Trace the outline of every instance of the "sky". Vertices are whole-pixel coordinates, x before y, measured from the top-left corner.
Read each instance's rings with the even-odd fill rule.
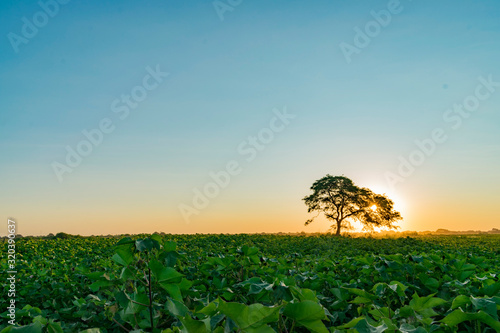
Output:
[[[163,232],[188,233],[324,232],[331,224],[323,218],[306,227],[304,223],[310,216],[302,199],[309,194],[312,183],[327,174],[342,175],[392,199],[403,217],[399,230],[489,230],[500,226],[500,65],[500,2],[495,0],[475,1],[300,1],[227,0],[217,1],[93,1],[64,0],[19,1],[5,0],[0,3],[0,217],[6,223],[0,235],[7,234],[7,218],[15,218],[19,235],[42,235],[60,232],[84,235]]]

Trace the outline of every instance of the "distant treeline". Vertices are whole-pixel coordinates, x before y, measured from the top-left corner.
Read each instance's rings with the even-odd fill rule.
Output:
[[[500,234],[500,229],[494,228],[488,231],[471,230],[465,231],[453,231],[445,229],[439,229],[435,231],[423,231],[419,232],[415,231],[397,231],[391,230],[387,231],[359,232],[345,232],[344,237],[409,237],[433,235],[477,235]],[[60,232],[54,235],[53,233],[43,236],[24,236],[20,234],[16,234],[16,238],[30,238],[53,239],[64,239],[77,238],[96,237],[117,238],[129,236],[135,236],[130,234],[110,235],[96,235],[88,236],[74,235],[62,232]],[[255,233],[253,234],[260,235],[272,234],[279,235],[313,236],[334,234],[330,232],[316,233],[297,232],[295,233],[290,232],[266,233]],[[168,234],[160,231],[155,233],[164,236]],[[0,239],[7,239],[7,236],[1,236]]]

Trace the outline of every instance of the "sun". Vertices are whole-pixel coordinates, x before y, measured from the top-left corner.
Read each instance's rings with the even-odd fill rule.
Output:
[[[367,182],[367,187],[375,193],[380,194],[386,195],[394,204],[394,209],[399,212],[400,212],[404,219],[406,218],[407,206],[405,202],[404,197],[394,189],[389,188],[383,184],[380,184]],[[354,222],[353,225],[355,231],[362,232],[363,225],[358,222]],[[379,208],[376,204],[372,204],[367,208],[373,212],[377,212]],[[374,230],[377,231],[382,230],[382,229],[375,227]]]
[[[383,184],[372,183],[368,184],[367,188],[371,189],[374,193],[381,194],[385,194],[394,204],[394,209],[399,212],[400,212],[404,219],[407,217],[408,210],[409,208],[402,195],[403,194],[393,189],[389,188]],[[369,208],[375,211],[373,205]]]

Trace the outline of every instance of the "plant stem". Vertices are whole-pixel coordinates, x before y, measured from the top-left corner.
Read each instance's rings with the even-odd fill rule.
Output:
[[[127,332],[129,332],[131,331],[126,328],[121,324],[114,318],[112,318],[113,322],[114,322],[120,327]]]
[[[152,296],[152,292],[151,273],[151,269],[149,268],[148,267],[149,285],[149,305],[150,319],[151,327],[151,331],[152,333],[154,328],[153,319],[153,315]]]
[[[149,307],[151,306],[140,302],[138,302],[134,300],[130,299],[131,302],[145,307]]]
[[[280,314],[281,323],[282,322],[283,324],[283,328],[285,332],[286,333],[288,333],[288,331],[286,327],[286,322]]]

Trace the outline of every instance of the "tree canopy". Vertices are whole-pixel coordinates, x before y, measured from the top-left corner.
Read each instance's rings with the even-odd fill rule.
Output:
[[[357,221],[363,224],[363,230],[373,230],[374,227],[384,227],[390,229],[398,229],[395,223],[402,219],[401,214],[393,209],[394,202],[384,195],[374,193],[369,189],[356,186],[351,179],[343,176],[334,176],[328,175],[314,182],[311,188],[313,193],[303,199],[308,207],[308,212],[319,212],[316,216],[306,222],[305,225],[312,223],[316,217],[323,213],[327,219],[333,221],[332,228],[336,235],[340,235],[341,229],[348,229],[352,228],[351,222]]]

